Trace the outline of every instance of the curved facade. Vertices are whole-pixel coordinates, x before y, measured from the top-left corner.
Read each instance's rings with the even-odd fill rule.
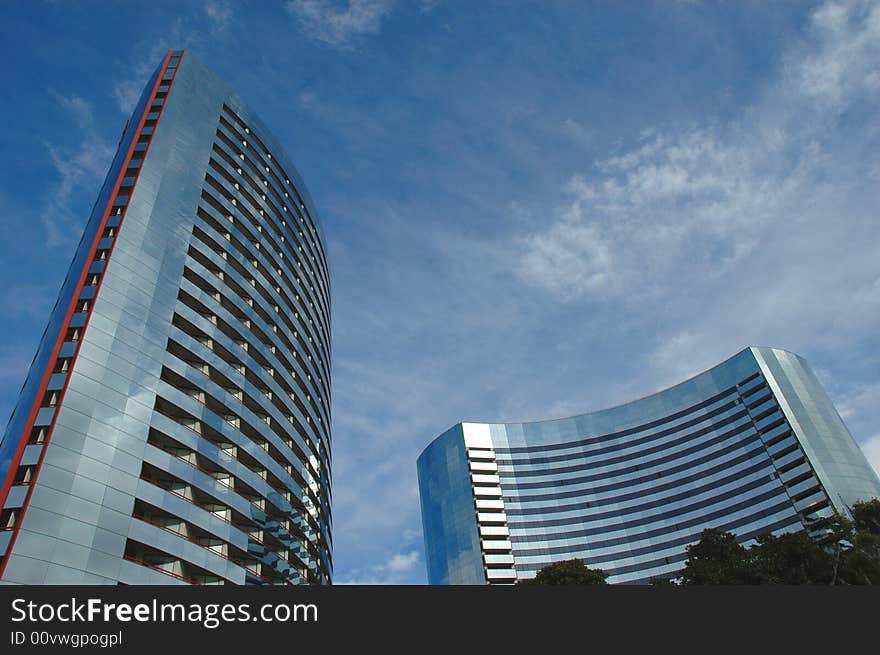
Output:
[[[0,446],[2,521],[0,528],[1,581],[32,584],[271,584],[330,583],[331,577],[330,289],[323,234],[313,205],[297,172],[259,118],[213,73],[188,53],[169,52],[150,80],[126,128]]]
[[[880,496],[880,482],[805,361],[788,351],[749,347],[718,366],[674,387],[621,406],[569,418],[528,423],[458,424],[432,442],[419,457],[418,469],[428,575],[430,584],[510,583],[533,577],[539,569],[552,562],[577,558],[608,573],[610,583],[637,583],[674,575],[684,566],[686,545],[696,543],[703,528],[713,527],[734,532],[742,543],[762,533],[807,530],[813,520],[847,510],[856,501]]]

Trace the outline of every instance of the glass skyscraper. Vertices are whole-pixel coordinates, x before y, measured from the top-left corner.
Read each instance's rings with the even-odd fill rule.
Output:
[[[534,577],[539,568],[556,561],[580,558],[588,567],[606,570],[609,583],[637,583],[674,575],[684,567],[686,546],[697,542],[702,529],[712,527],[734,532],[742,544],[765,532],[815,530],[815,521],[837,512],[847,514],[852,503],[880,496],[880,482],[804,359],[792,353],[770,348],[747,348],[714,368],[664,391],[617,407],[559,420],[496,424],[460,423],[435,439],[417,459],[428,577],[431,584],[509,583]]]
[[[33,584],[328,584],[331,579],[330,291],[324,239],[316,211],[297,172],[267,128],[230,88],[192,55],[171,50],[153,74],[127,124],[0,445],[0,582]]]

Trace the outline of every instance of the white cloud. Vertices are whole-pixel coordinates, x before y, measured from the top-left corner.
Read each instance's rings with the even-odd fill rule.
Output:
[[[790,50],[777,82],[737,121],[723,127],[708,124],[686,130],[648,128],[631,148],[598,162],[590,175],[573,175],[565,190],[569,199],[549,225],[520,239],[525,263],[518,271],[523,280],[566,301],[606,296],[610,284],[623,300],[638,301],[680,288],[679,283],[706,276],[717,277],[739,266],[784,220],[794,229],[822,229],[837,217],[816,210],[817,201],[848,193],[847,187],[872,179],[864,171],[878,169],[876,159],[854,164],[838,144],[828,138],[828,126],[843,109],[875,98],[880,87],[872,83],[880,64],[880,4],[827,4],[814,13],[806,42]]]
[[[848,2],[830,2],[822,6],[813,14],[811,24],[812,36],[817,47],[815,53],[808,55],[797,69],[801,89],[805,95],[837,111],[844,109],[848,96],[868,88],[876,90],[880,81],[876,64],[880,53],[880,3],[856,0]]]
[[[413,550],[408,552],[394,554],[385,563],[373,567],[364,574],[358,571],[353,572],[352,576],[344,580],[336,580],[335,584],[350,585],[388,585],[403,584],[409,575],[422,564],[418,551]]]
[[[699,336],[686,329],[676,334],[668,335],[659,340],[650,356],[650,365],[656,370],[662,370],[672,379],[677,381],[686,379],[718,362],[694,362],[694,354],[700,352]]]
[[[127,116],[133,111],[148,80],[170,49],[185,49],[204,42],[203,32],[193,27],[183,17],[176,17],[159,38],[137,44],[135,51],[140,54],[134,63],[128,62],[121,78],[114,83],[111,92],[121,112]],[[209,1],[205,6],[211,28],[216,29],[219,24],[211,18],[210,7],[215,6],[217,21],[223,16],[224,0],[218,0],[217,4]]]
[[[128,114],[133,111],[143,89],[143,84],[147,78],[140,74],[145,71],[141,69],[130,77],[116,82],[111,89],[111,93],[119,108],[123,113]],[[148,76],[149,71],[145,72]]]
[[[75,147],[69,148],[46,143],[46,147],[58,177],[57,181],[49,188],[41,215],[41,220],[47,231],[47,245],[51,247],[73,243],[79,238],[85,217],[71,215],[70,205],[75,193],[84,188],[92,189],[104,176],[114,153],[113,148],[97,136],[94,126],[93,109],[90,103],[80,96],[64,96],[56,94],[56,98],[63,109],[70,113],[82,131],[80,142]]]
[[[419,565],[420,561],[419,555],[417,551],[411,551],[407,553],[395,555],[390,559],[385,567],[390,577],[398,576],[409,572]]]
[[[870,378],[865,381],[860,381],[843,379],[835,380],[829,386],[835,405],[841,417],[852,434],[859,443],[876,469],[880,463],[880,435],[877,431],[878,421],[880,421],[880,381]],[[868,365],[867,371],[877,367]],[[819,380],[824,382],[824,374]]]
[[[880,405],[880,382],[874,382],[857,388],[837,401],[836,406],[842,418],[846,421],[869,410],[876,410]]]
[[[860,444],[863,452],[876,473],[880,476],[880,433]]]
[[[596,225],[569,220],[555,224],[547,233],[529,235],[521,240],[526,250],[518,269],[519,274],[530,280],[537,281],[553,293],[564,299],[569,299],[586,292],[598,292],[607,288],[613,280],[612,261],[609,245]],[[573,205],[571,213],[580,214],[582,209]]]
[[[89,102],[80,96],[75,95],[65,96],[58,94],[54,94],[56,99],[63,108],[71,113],[76,119],[79,126],[85,129],[89,129],[93,126],[94,118],[93,108]]]
[[[568,302],[586,296],[601,296],[610,289],[633,299],[656,292],[655,282],[688,268],[704,270],[711,267],[716,275],[748,255],[755,246],[761,229],[778,213],[781,201],[797,193],[802,176],[797,170],[780,171],[777,177],[767,175],[768,164],[775,168],[783,167],[762,139],[760,148],[754,149],[754,135],[738,135],[728,143],[710,130],[695,130],[672,136],[657,134],[628,152],[598,162],[598,175],[588,179],[579,175],[572,177],[565,189],[572,201],[558,212],[558,218],[549,228],[523,238],[525,266],[519,272],[525,281],[544,288]]]
[[[232,20],[234,13],[231,5],[225,0],[209,0],[205,3],[204,8],[210,27],[211,33],[215,36],[225,32],[228,28]]]
[[[350,47],[356,38],[368,34],[374,34],[380,31],[383,18],[391,11],[393,4],[392,0],[351,0],[345,5],[329,0],[291,0],[286,6],[288,12],[297,18],[304,33],[310,37],[338,48]]]

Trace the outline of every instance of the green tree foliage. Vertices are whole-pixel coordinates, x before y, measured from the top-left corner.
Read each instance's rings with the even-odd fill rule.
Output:
[[[855,503],[852,508],[854,530],[852,548],[846,555],[842,563],[840,575],[843,581],[853,584],[880,584],[880,500],[874,499],[870,501]]]
[[[548,565],[539,570],[534,579],[521,581],[517,584],[536,585],[605,585],[608,574],[599,569],[590,569],[579,558],[558,562]]]
[[[702,531],[700,541],[687,547],[688,560],[681,576],[681,583],[687,585],[748,584],[753,582],[749,565],[749,558],[746,549],[737,542],[734,534],[711,528]]]
[[[833,585],[841,583],[841,567],[852,544],[855,534],[853,522],[847,518],[840,515],[836,515],[825,520],[816,526],[817,532],[817,542],[830,559],[832,571],[829,584]]]
[[[880,499],[856,502],[851,509],[853,520],[839,514],[811,525],[812,537],[805,532],[788,533],[777,536],[768,534],[757,537],[755,545],[747,549],[736,542],[735,534],[714,529],[703,530],[699,543],[687,546],[688,559],[679,579],[683,585],[732,584],[775,584],[798,585],[802,584],[851,585],[880,584]]]
[[[825,582],[832,578],[832,568],[825,550],[805,532],[796,532],[775,536],[771,534],[762,535],[757,538],[757,545],[748,551],[749,559],[748,564],[752,572],[751,582],[765,584],[812,584]]]
[[[853,516],[853,520],[856,530],[860,532],[867,532],[876,536],[880,536],[880,499],[874,499],[867,501],[859,501],[855,503],[851,509]]]

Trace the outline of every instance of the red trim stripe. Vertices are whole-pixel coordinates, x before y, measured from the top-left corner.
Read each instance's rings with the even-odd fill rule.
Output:
[[[174,79],[162,81],[174,51],[169,50],[164,59],[145,108],[141,116],[133,139],[119,173],[91,247],[54,346],[51,357],[35,398],[8,473],[0,493],[0,509],[5,503],[7,498],[34,426],[35,421],[45,395],[75,310],[104,233],[122,182],[125,177],[147,117],[153,110],[152,106],[161,85],[167,84],[169,88],[165,100],[157,110],[158,114],[150,140],[141,158],[145,159],[167,101]],[[72,356],[63,387],[58,393],[59,397],[52,420],[47,429],[40,456],[35,468],[30,485],[5,552],[0,563],[0,580],[3,576],[11,554],[44,459],[74,366],[81,342],[84,338],[91,312],[97,299],[115,244],[140,173],[143,167],[143,162],[135,174],[126,208],[123,212],[113,241],[108,250],[103,271],[99,277],[93,297]],[[181,51],[175,76],[184,55]]]

